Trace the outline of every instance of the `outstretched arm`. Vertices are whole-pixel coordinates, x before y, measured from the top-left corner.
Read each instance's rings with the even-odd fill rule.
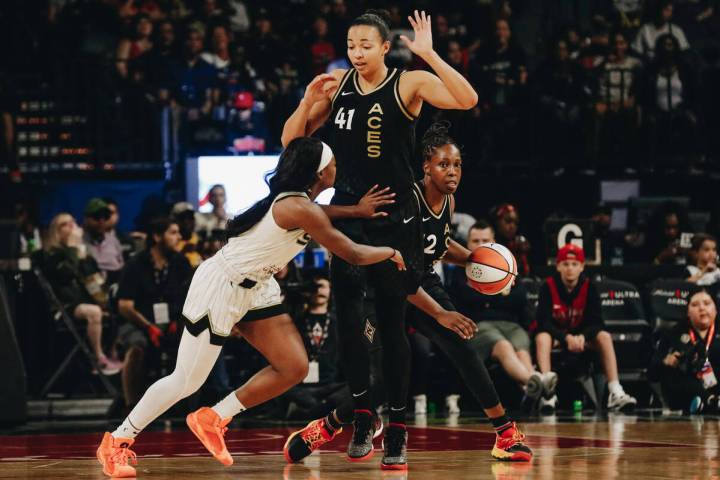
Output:
[[[390,260],[397,264],[398,269],[405,270],[405,264],[400,252],[390,247],[376,247],[356,243],[341,232],[333,227],[328,217],[319,206],[306,199],[294,197],[278,201],[273,207],[273,216],[278,226],[287,229],[300,228],[309,234],[312,238],[331,252],[351,264],[364,265],[379,263],[386,260]]]
[[[413,98],[419,98],[438,108],[445,109],[458,109],[469,110],[477,104],[478,96],[470,83],[457,71],[444,61],[438,53],[434,51],[432,46],[431,19],[423,10],[420,14],[416,9],[413,17],[408,17],[415,33],[414,40],[410,40],[404,35],[400,37],[411,51],[423,59],[437,75],[424,71],[413,71],[403,76],[408,78]]]

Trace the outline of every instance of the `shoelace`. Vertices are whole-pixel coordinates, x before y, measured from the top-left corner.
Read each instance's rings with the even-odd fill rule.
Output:
[[[397,456],[401,455],[405,442],[404,431],[397,429],[389,429],[386,434],[387,444],[387,452],[388,456]]]
[[[372,418],[368,417],[366,420],[365,416],[361,416],[356,423],[355,430],[353,436],[353,443],[362,443],[366,442],[368,438],[371,434]]]
[[[525,434],[515,424],[512,428],[514,429],[512,437],[505,438],[498,436],[498,443],[501,448],[506,449],[512,447],[518,443],[522,443],[525,439]]]
[[[314,451],[314,450],[328,441],[323,433],[324,428],[321,422],[317,422],[311,425],[313,426],[307,430],[303,436],[304,440],[310,449]]]
[[[137,458],[136,453],[127,447],[123,448],[119,448],[111,455],[111,459],[115,464],[124,465],[128,463],[129,458],[132,464],[137,464]]]

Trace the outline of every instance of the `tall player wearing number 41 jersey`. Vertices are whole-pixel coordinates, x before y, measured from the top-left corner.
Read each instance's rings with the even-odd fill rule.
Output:
[[[332,259],[331,270],[339,327],[340,361],[354,399],[354,433],[347,452],[351,461],[365,460],[373,454],[373,428],[369,382],[369,347],[375,340],[375,327],[369,323],[363,307],[367,287],[374,287],[377,324],[383,344],[383,368],[390,410],[390,423],[385,433],[385,448],[382,466],[387,469],[406,469],[404,454],[406,442],[405,413],[410,372],[410,349],[404,325],[407,297],[417,292],[422,272],[422,239],[421,224],[415,221],[420,214],[418,199],[412,193],[413,176],[410,164],[414,148],[416,119],[424,102],[442,109],[471,109],[477,102],[477,95],[467,80],[444,61],[432,48],[431,18],[421,11],[408,18],[414,30],[414,40],[401,36],[408,48],[426,62],[434,72],[420,71],[404,72],[386,67],[384,59],[390,48],[389,22],[384,11],[369,11],[352,21],[347,36],[347,53],[353,68],[318,76],[308,85],[303,100],[285,124],[282,139],[284,144],[296,137],[312,134],[329,119],[330,141],[337,160],[336,193],[332,203],[343,205],[356,203],[359,196],[375,184],[391,188],[397,195],[395,203],[386,210],[387,216],[372,221],[349,219],[335,222],[335,226],[353,239],[371,244],[388,244],[402,252],[409,271],[398,274],[386,262],[369,268],[353,266],[341,260]]]

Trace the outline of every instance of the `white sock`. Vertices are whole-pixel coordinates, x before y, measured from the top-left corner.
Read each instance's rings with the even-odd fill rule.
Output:
[[[610,393],[613,394],[617,395],[621,395],[625,392],[619,381],[615,380],[617,381],[614,381],[608,382],[608,388]]]
[[[141,429],[135,427],[130,420],[128,415],[123,422],[111,435],[115,438],[120,438],[133,439],[140,433]]]
[[[234,391],[211,408],[223,419],[231,418],[240,413],[246,410],[245,406],[239,401]]]

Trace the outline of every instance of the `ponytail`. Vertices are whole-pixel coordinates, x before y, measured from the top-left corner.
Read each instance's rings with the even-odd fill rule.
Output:
[[[277,196],[284,192],[290,192],[295,191],[308,192],[317,179],[317,171],[320,164],[323,148],[321,140],[309,137],[300,137],[291,141],[281,154],[276,168],[265,175],[265,182],[268,186],[270,191],[267,196],[228,222],[227,229],[228,238],[238,236],[254,227],[266,215]]]

